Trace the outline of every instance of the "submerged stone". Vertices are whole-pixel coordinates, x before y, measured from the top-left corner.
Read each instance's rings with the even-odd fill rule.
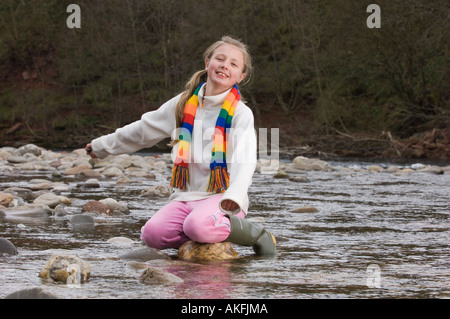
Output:
[[[156,249],[148,247],[144,248],[142,248],[125,253],[118,257],[122,260],[139,261],[143,262],[156,259],[169,259],[170,257],[166,254]]]
[[[17,255],[18,253],[16,248],[13,243],[9,241],[10,240],[4,238],[0,238],[0,255],[6,254],[11,255]]]
[[[0,209],[0,216],[3,216],[7,218],[30,217],[46,217],[51,216],[52,212],[50,208],[46,205],[34,204],[30,204],[28,205],[10,208]]]
[[[82,212],[88,212],[102,214],[106,215],[110,215],[111,213],[111,211],[109,207],[105,204],[98,201],[90,201],[85,204],[84,204],[82,208]]]
[[[41,288],[37,287],[35,288],[25,289],[17,291],[7,295],[4,299],[58,299],[58,297],[57,297],[51,293]]]
[[[93,217],[89,215],[83,214],[78,214],[70,217],[69,216],[69,221],[72,226],[74,230],[83,231],[90,231],[94,230],[95,226],[95,221]]]
[[[292,210],[291,211],[291,212],[296,213],[312,213],[319,212],[319,211],[316,207],[310,206],[305,206],[303,207],[299,207]]]
[[[148,268],[144,270],[140,277],[140,282],[141,282],[148,285],[159,284],[171,284],[182,283],[185,281],[179,277],[175,275],[157,268],[153,267],[148,267]]]

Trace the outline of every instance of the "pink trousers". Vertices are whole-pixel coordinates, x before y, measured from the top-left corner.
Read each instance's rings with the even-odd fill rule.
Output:
[[[219,202],[223,194],[219,194],[202,200],[184,202],[182,201],[173,201],[166,205],[153,215],[141,229],[141,238],[147,246],[158,249],[173,248],[177,248],[187,241],[191,240],[202,243],[212,243],[221,242],[227,239],[231,230],[230,221],[226,216],[219,208]],[[240,218],[244,218],[245,214],[242,210],[239,214],[235,215]]]

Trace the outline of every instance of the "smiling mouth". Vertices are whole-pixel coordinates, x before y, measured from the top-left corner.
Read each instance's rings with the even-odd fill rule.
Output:
[[[219,71],[220,72],[216,72],[216,74],[222,77],[228,78],[229,76]]]

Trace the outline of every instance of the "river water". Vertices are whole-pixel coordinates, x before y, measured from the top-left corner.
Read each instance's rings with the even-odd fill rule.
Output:
[[[176,259],[177,250],[164,250],[172,259],[148,261],[147,264],[175,274],[185,281],[174,285],[146,285],[139,282],[140,270],[135,269],[126,261],[117,258],[120,254],[143,247],[139,240],[140,228],[167,200],[141,197],[140,191],[147,186],[164,181],[170,176],[170,169],[159,172],[155,181],[141,178],[138,182],[119,187],[115,179],[100,179],[100,188],[86,190],[78,186],[79,181],[72,176],[64,176],[60,179],[70,190],[62,195],[72,198],[71,210],[75,213],[86,201],[110,197],[127,203],[131,213],[123,217],[110,217],[98,220],[93,230],[80,232],[73,229],[66,217],[45,216],[38,218],[17,217],[0,219],[0,236],[9,239],[18,249],[18,255],[0,258],[0,298],[24,288],[42,287],[61,298],[255,298],[259,299],[314,298],[450,298],[450,220],[450,173],[438,174],[413,171],[381,172],[369,172],[366,168],[374,163],[337,161],[329,163],[337,169],[330,171],[308,171],[301,174],[309,181],[297,182],[284,178],[274,178],[272,174],[255,173],[250,192],[250,209],[249,218],[271,230],[278,239],[278,256],[274,258],[257,258],[250,247],[233,246],[242,258],[232,261],[203,263],[185,262]],[[37,276],[54,252],[77,255],[91,265],[91,278],[86,284],[70,285],[44,282]],[[9,187],[26,187],[29,181],[36,178],[53,180],[51,170],[29,170],[18,172],[14,170],[0,173],[0,191]],[[136,240],[133,244],[109,244],[107,240],[118,235]],[[296,212],[297,208],[307,206],[317,207],[317,212]],[[409,168],[411,164],[400,164],[400,169]],[[391,163],[378,163],[387,168]]]

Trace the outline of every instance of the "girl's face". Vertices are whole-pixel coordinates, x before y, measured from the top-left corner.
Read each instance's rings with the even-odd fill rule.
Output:
[[[207,91],[207,95],[217,95],[229,89],[235,84],[240,82],[244,79],[246,75],[243,71],[244,67],[244,57],[243,53],[240,49],[233,45],[225,43],[218,47],[213,53],[211,57],[205,61],[208,76],[206,89]]]

